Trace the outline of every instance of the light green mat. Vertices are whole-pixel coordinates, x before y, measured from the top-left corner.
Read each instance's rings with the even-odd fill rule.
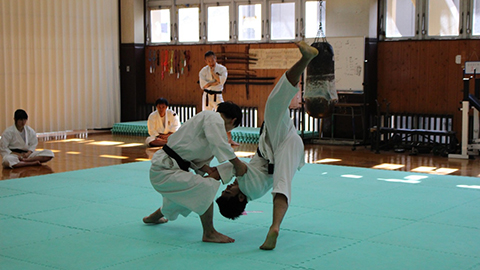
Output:
[[[110,131],[114,134],[132,135],[139,136],[145,136],[145,137],[149,136],[148,132],[148,128],[147,121],[146,120],[142,121],[127,122],[121,123],[115,123]]]
[[[139,136],[149,136],[148,131],[147,121],[137,121],[133,122],[115,123],[110,131],[114,134],[132,135]],[[235,142],[242,143],[258,143],[259,138],[259,134],[260,128],[244,127],[237,127],[231,131],[232,138]],[[318,137],[320,133],[309,131],[304,131],[303,138],[311,138]],[[302,136],[301,131],[296,132]]]
[[[480,187],[479,178],[419,174],[327,165],[307,164],[296,176],[293,183],[291,204],[283,223],[276,250],[272,251],[259,251],[271,221],[272,211],[271,194],[247,205],[248,214],[235,221],[225,220],[215,208],[214,223],[218,231],[237,239],[233,244],[201,243],[201,225],[196,213],[156,227],[142,224],[142,218],[161,205],[161,196],[149,185],[149,161],[19,179],[0,181],[0,269],[230,269],[347,269],[383,270],[400,269],[431,269],[480,270],[480,189],[464,188],[458,186]]]

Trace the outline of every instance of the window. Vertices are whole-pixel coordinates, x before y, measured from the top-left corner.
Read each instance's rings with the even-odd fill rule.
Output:
[[[480,35],[480,0],[475,0],[473,1],[473,5],[472,20],[473,20],[472,25],[472,35]],[[468,30],[470,30],[469,28]]]
[[[386,37],[392,38],[405,37],[411,37],[415,36],[415,1],[395,0],[387,0],[386,7]]]
[[[326,35],[325,22],[325,5],[326,5],[325,1],[305,1],[305,37],[308,38],[324,37]],[[320,32],[320,26],[323,29]]]
[[[154,43],[170,42],[171,37],[170,28],[170,9],[160,9],[156,10],[151,10],[150,14],[151,30],[151,42]]]
[[[295,27],[295,3],[291,2],[289,3],[275,3],[271,4],[271,22],[270,31],[272,40],[282,40],[295,39],[296,32]]]
[[[179,42],[199,42],[199,7],[189,7],[187,8],[178,8],[178,21],[179,27],[178,32]]]
[[[229,6],[208,6],[207,19],[208,30],[207,33],[207,40],[211,42],[220,41],[227,41],[230,39],[229,20]]]
[[[473,37],[478,38],[480,35],[480,0],[381,0],[379,3],[379,39],[415,39],[419,40],[424,39],[464,39]]]
[[[238,10],[238,32],[239,40],[244,41],[260,41],[262,37],[262,23],[261,8],[261,4],[252,4],[250,5],[239,5]]]
[[[430,0],[428,4],[428,36],[459,36],[459,26],[460,22],[459,15],[460,13],[459,8],[459,4],[460,0]]]

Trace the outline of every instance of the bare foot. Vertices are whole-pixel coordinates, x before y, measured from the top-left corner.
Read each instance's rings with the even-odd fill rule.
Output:
[[[17,168],[29,166],[40,166],[41,164],[41,162],[39,161],[22,161],[18,163],[13,166],[13,168]]]
[[[162,224],[168,222],[168,219],[164,218],[164,216],[162,212],[161,211],[161,207],[154,212],[148,216],[143,218],[143,222],[147,224]]]
[[[302,55],[302,56],[307,58],[312,59],[318,55],[318,50],[315,48],[309,45],[303,41],[300,41],[296,43],[296,44],[300,51]]]
[[[265,250],[272,250],[276,247],[276,243],[279,233],[279,231],[274,229],[270,229],[268,233],[265,241],[261,247],[260,245],[260,249]]]
[[[163,217],[157,219],[153,218],[150,216],[143,218],[143,222],[147,224],[162,224],[168,222],[168,219],[167,219]]]
[[[222,243],[232,243],[235,241],[234,239],[220,233],[216,231],[215,231],[212,233],[208,234],[204,233],[202,240],[203,242]]]

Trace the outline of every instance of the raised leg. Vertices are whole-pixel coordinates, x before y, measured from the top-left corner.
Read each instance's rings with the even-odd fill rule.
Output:
[[[293,85],[297,85],[299,82],[302,74],[309,63],[310,61],[318,55],[318,50],[315,48],[302,41],[295,43],[299,49],[302,55],[301,59],[299,60],[286,72],[286,76],[289,82]]]

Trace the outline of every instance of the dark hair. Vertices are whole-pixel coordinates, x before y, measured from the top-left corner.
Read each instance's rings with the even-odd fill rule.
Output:
[[[212,56],[216,57],[215,53],[212,51],[207,51],[204,56],[204,58],[206,58],[210,56]]]
[[[28,116],[26,112],[22,109],[17,109],[14,114],[14,120],[19,120],[28,119]]]
[[[216,112],[223,113],[227,118],[232,119],[236,118],[235,123],[234,121],[234,126],[237,127],[241,124],[243,115],[241,110],[239,106],[234,103],[230,101],[226,101],[228,102],[223,102],[219,104],[218,104]]]
[[[225,217],[234,220],[240,216],[244,211],[247,203],[248,203],[247,199],[246,199],[242,201],[239,200],[239,194],[238,194],[234,197],[228,198],[221,196],[216,199],[216,202],[219,208],[220,213]]]
[[[165,104],[167,106],[169,105],[168,101],[166,100],[168,99],[166,99],[162,97],[162,98],[157,99],[155,103],[155,107],[160,104]]]

